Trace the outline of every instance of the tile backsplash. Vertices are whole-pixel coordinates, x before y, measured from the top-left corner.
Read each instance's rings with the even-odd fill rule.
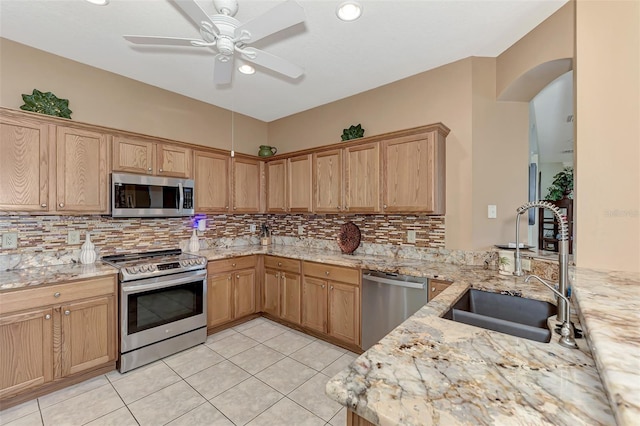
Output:
[[[15,231],[18,235],[18,249],[0,249],[0,269],[6,269],[75,262],[86,232],[90,232],[99,257],[116,253],[166,249],[180,247],[184,248],[198,220],[206,218],[207,222],[206,230],[198,234],[203,247],[213,246],[216,240],[232,240],[238,238],[257,243],[261,224],[266,223],[271,230],[273,236],[335,241],[341,225],[351,220],[361,229],[363,243],[425,248],[444,248],[445,225],[443,216],[357,215],[295,215],[247,214],[242,215],[198,215],[192,218],[114,218],[103,216],[30,216],[26,215],[0,216],[0,234]],[[69,230],[80,231],[80,244],[70,245],[66,242]],[[407,243],[407,230],[416,230],[416,243]],[[256,231],[250,231],[250,225],[256,225]]]

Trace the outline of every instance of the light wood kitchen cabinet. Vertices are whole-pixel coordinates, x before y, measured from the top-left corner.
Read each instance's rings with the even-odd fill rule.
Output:
[[[287,194],[288,208],[291,213],[308,213],[313,211],[313,199],[312,195],[313,191],[312,184],[313,180],[312,176],[312,155],[308,154],[288,158]]]
[[[267,194],[266,207],[267,212],[274,213],[285,213],[288,211],[287,198],[287,160],[285,159],[270,161],[266,163]]]
[[[108,213],[109,209],[108,199],[109,179],[109,161],[108,138],[106,134],[89,130],[58,126],[56,141],[56,186],[57,190],[55,210],[62,212],[68,211],[77,212]]]
[[[0,185],[0,210],[39,211],[47,211],[49,207],[49,148],[48,125],[38,121],[0,116],[0,181],[6,184]]]
[[[117,284],[115,276],[99,278],[0,293],[0,342],[4,353],[0,361],[0,397],[4,400],[18,396],[22,393],[41,390],[45,387],[63,383],[68,378],[115,367],[117,344],[116,290]]]
[[[350,147],[344,149],[345,169],[344,186],[345,206],[344,210],[348,212],[371,213],[380,212],[380,200],[380,152],[378,143],[369,143]]]
[[[299,260],[285,258],[274,256],[264,256],[264,263],[265,272],[263,284],[263,300],[262,311],[295,324],[301,324],[301,264]]]
[[[51,124],[29,117],[23,117],[18,114],[13,115],[3,111],[0,121],[0,178],[2,182],[11,183],[0,186],[0,210],[51,213],[108,213],[109,136],[104,133],[90,130]]]
[[[430,301],[441,293],[449,287],[452,283],[448,281],[441,280],[435,279],[429,279],[428,282],[429,286],[429,290],[428,299]]]
[[[197,213],[228,213],[230,204],[230,157],[227,155],[204,151],[194,151],[195,208]]]
[[[253,255],[209,262],[207,267],[208,273],[207,316],[208,327],[211,328],[257,312],[256,307],[257,292],[256,287],[256,273],[257,257]]]
[[[404,212],[412,212],[430,214],[445,214],[445,136],[439,128],[428,132],[384,141],[382,146],[384,170],[383,175],[383,211],[387,213]]]
[[[191,172],[192,152],[190,148],[170,144],[154,142],[146,139],[119,135],[113,137],[113,170],[115,171],[171,177],[190,178]]]
[[[314,196],[314,201],[313,208],[315,213],[338,213],[342,211],[343,207],[343,180],[342,159],[343,153],[341,149],[318,152],[313,154],[314,176],[313,192]]]
[[[260,213],[261,189],[261,161],[242,157],[234,157],[232,161],[232,213]]]
[[[326,334],[331,337],[343,342],[356,346],[360,346],[360,270],[311,262],[303,262],[302,325],[309,328]]]

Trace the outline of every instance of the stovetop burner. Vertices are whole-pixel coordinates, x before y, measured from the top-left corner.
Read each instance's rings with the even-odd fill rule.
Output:
[[[107,256],[102,257],[102,261],[119,269],[121,281],[127,281],[194,270],[206,268],[207,259],[201,256],[182,253],[181,249],[172,249],[134,253],[126,253]]]

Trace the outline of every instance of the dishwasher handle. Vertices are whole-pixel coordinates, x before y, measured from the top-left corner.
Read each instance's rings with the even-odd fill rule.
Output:
[[[418,289],[424,289],[427,283],[416,283],[403,281],[384,278],[375,276],[368,275],[362,278],[366,280],[379,283],[403,287]]]

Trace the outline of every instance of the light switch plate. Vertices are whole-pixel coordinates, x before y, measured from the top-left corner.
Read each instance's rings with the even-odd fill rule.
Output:
[[[522,260],[521,258],[521,265],[523,270],[527,271],[531,271],[531,259],[527,259],[523,258]]]
[[[69,230],[68,232],[68,236],[67,243],[70,245],[75,245],[80,244],[80,231],[76,230]]]
[[[408,230],[407,233],[407,239],[408,243],[415,243],[416,241],[416,231],[414,230]]]
[[[17,233],[13,232],[11,233],[6,233],[2,234],[2,248],[5,249],[13,249],[17,248]]]
[[[488,218],[493,219],[497,218],[497,206],[495,205],[488,205]]]
[[[250,227],[250,232],[256,232],[256,226],[255,224],[251,224]]]

